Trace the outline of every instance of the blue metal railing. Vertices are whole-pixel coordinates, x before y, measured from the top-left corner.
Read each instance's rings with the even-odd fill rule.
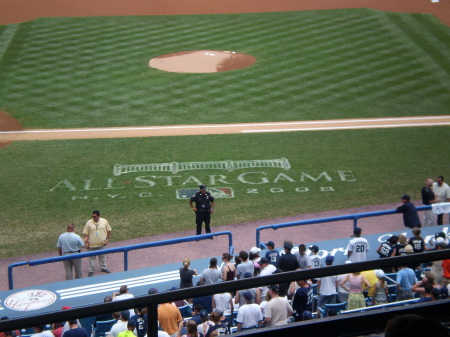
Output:
[[[140,244],[104,249],[97,251],[88,252],[77,254],[75,258],[83,258],[105,254],[118,253],[124,253],[124,271],[128,271],[128,252],[142,249],[188,242],[212,239],[216,236],[228,235],[229,254],[233,254],[234,250],[232,237],[232,233],[228,231],[223,231],[221,232],[191,236],[161,241],[149,242]],[[74,259],[74,255],[66,255],[64,256],[60,256],[42,259],[14,263],[8,266],[8,276],[9,288],[10,290],[14,289],[13,274],[13,268],[26,265],[30,266],[34,266],[51,263]]]
[[[283,223],[261,226],[256,229],[256,247],[260,247],[260,231],[267,229],[277,230],[281,228],[291,227],[298,226],[323,223],[340,221],[345,220],[353,220],[353,227],[356,228],[357,226],[358,219],[370,217],[382,216],[384,215],[401,214],[394,210],[386,210],[384,211],[370,212],[331,217],[307,220],[298,221],[294,222]],[[429,204],[425,206],[415,207],[419,211],[428,210],[432,208]]]

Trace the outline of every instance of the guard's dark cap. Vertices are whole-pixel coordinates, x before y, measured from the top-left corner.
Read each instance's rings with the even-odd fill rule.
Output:
[[[198,186],[200,187],[198,188],[202,189],[206,189],[206,185],[204,184],[202,184]]]

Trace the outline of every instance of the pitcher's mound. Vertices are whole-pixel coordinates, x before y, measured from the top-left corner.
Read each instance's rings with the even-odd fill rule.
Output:
[[[167,54],[158,56],[150,60],[149,65],[150,67],[170,72],[187,73],[207,73],[222,72],[244,68],[249,66],[256,62],[256,58],[250,55],[229,51],[197,50],[195,51],[186,51]]]
[[[23,130],[23,128],[21,124],[14,118],[10,116],[6,113],[2,111],[0,111],[0,132],[5,131],[16,131]],[[0,148],[4,147],[10,144],[12,142],[10,141],[6,141],[1,139],[1,132],[0,135]]]

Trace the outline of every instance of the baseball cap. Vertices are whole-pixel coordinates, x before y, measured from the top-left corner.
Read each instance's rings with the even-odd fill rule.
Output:
[[[400,198],[403,199],[410,200],[410,196],[406,194],[405,194]]]
[[[379,269],[378,269],[374,271],[376,272],[375,273],[378,278],[384,278],[386,276],[383,270]]]
[[[319,247],[317,245],[313,245],[309,247],[310,250],[316,253],[320,252],[319,251]]]
[[[159,291],[155,288],[151,288],[148,290],[148,294],[155,294]]]
[[[334,262],[335,258],[333,255],[327,255],[326,260],[325,258],[325,263],[328,264],[332,264]]]
[[[244,298],[248,300],[252,300],[253,298],[253,294],[249,291],[244,291],[246,292],[242,292],[244,293],[242,294]]]
[[[69,310],[73,308],[70,306],[64,306],[63,305],[62,310]]]
[[[127,320],[129,319],[130,315],[130,311],[128,310],[123,310],[125,311],[121,311],[120,314],[122,318],[122,319]]]
[[[137,325],[137,320],[134,318],[130,318],[128,321],[127,325],[128,327],[132,326],[136,327],[138,324]]]
[[[279,287],[276,283],[275,285],[271,285],[269,288],[273,291],[277,293],[279,292]]]
[[[293,245],[289,242],[284,242],[284,248],[289,249],[287,250],[291,250],[293,247]]]
[[[199,314],[201,318],[202,317],[207,317],[208,316],[208,312],[207,311],[203,309],[204,310],[201,310]]]
[[[257,247],[252,247],[250,251],[250,253],[255,254],[261,251],[261,249]]]
[[[202,184],[198,186],[200,187],[198,188],[202,189],[206,189],[206,185],[204,184]]]
[[[436,243],[446,242],[445,241],[445,239],[441,237],[437,237],[436,239]]]
[[[269,241],[266,243],[266,247],[267,246],[275,247],[275,245],[273,241]]]
[[[354,230],[354,234],[361,234],[362,230],[360,227],[356,227]]]
[[[266,257],[262,257],[257,263],[260,265],[265,263],[269,263],[268,259]]]

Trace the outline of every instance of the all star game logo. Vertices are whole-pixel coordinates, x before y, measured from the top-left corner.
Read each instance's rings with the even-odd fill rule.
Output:
[[[208,192],[210,192],[213,197],[218,199],[229,198],[233,198],[234,196],[234,192],[232,188],[225,187],[223,188],[208,188]],[[177,189],[176,194],[177,192],[177,199],[188,199],[197,192],[200,190],[197,188],[189,188],[187,189]]]

